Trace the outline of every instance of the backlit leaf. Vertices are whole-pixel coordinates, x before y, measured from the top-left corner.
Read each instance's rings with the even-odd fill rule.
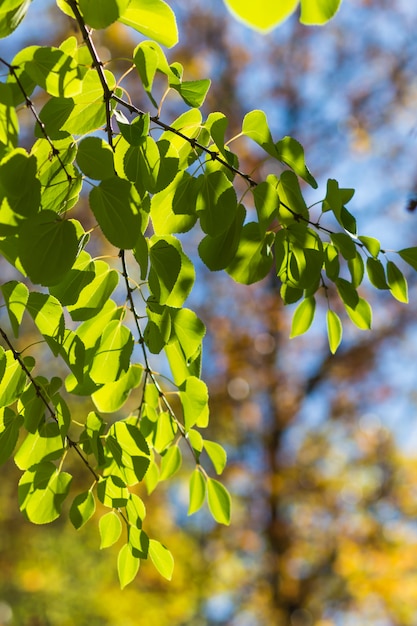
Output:
[[[329,309],[327,312],[327,331],[330,350],[334,355],[339,346],[342,338],[342,324],[338,315],[334,311]]]
[[[149,555],[155,567],[162,576],[167,580],[171,580],[173,572],[174,566],[174,560],[169,550],[163,545],[159,542],[153,539],[150,539],[149,544]]]
[[[207,480],[207,492],[209,509],[214,519],[219,523],[229,525],[231,517],[231,500],[230,495],[224,485],[215,479],[208,477]]]

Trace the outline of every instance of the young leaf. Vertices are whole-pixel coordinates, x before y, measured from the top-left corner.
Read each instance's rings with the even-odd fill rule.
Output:
[[[398,253],[402,259],[410,265],[413,269],[417,270],[417,247],[412,247],[404,249],[398,251]]]
[[[365,236],[359,236],[358,238],[371,255],[376,258],[378,255],[380,251],[380,243],[376,238]]]
[[[134,364],[129,367],[128,371],[113,382],[104,385],[92,393],[92,399],[97,409],[104,413],[111,413],[120,410],[127,400],[132,390],[138,387],[141,381],[143,373],[142,365]]]
[[[389,288],[386,279],[384,266],[380,260],[372,257],[369,257],[366,262],[366,267],[368,276],[370,281],[374,287],[381,290]]]
[[[147,0],[145,4],[142,0],[131,0],[127,8],[122,14],[119,21],[124,24],[131,27],[142,34],[152,39],[165,46],[170,47],[174,46],[178,41],[178,34],[174,12],[166,3],[161,0]]]
[[[6,462],[13,453],[17,443],[21,427],[23,424],[23,416],[15,414],[12,410],[7,407],[0,410],[0,465]]]
[[[337,12],[341,3],[341,0],[301,0],[301,9],[300,22],[309,25],[320,25],[325,23],[331,19]]]
[[[78,241],[77,230],[73,220],[61,220],[54,211],[42,211],[33,217],[24,221],[19,231],[18,244],[18,251],[21,263],[33,283],[47,286],[57,284],[71,268],[76,258],[78,250]]]
[[[351,320],[359,329],[364,330],[370,330],[372,323],[372,310],[370,304],[363,298],[359,297],[356,305],[352,307],[348,305],[344,301],[345,308],[347,313]]]
[[[118,320],[113,320],[104,328],[101,339],[91,363],[91,367],[89,373],[93,381],[97,383],[111,383],[119,380],[120,376],[124,374],[128,371],[130,363],[130,358],[133,350],[134,342],[133,336],[130,330]]]
[[[173,572],[174,566],[174,560],[170,551],[163,545],[159,542],[153,539],[150,539],[149,544],[149,555],[155,567],[162,576],[167,580],[171,580]]]
[[[99,521],[99,530],[101,541],[100,545],[100,549],[108,548],[118,541],[122,532],[122,524],[119,515],[114,511],[110,511],[101,517]]]
[[[406,303],[408,302],[408,289],[407,282],[403,274],[393,261],[387,261],[387,278],[389,287],[392,294],[395,298],[401,302]]]
[[[299,3],[299,0],[282,0],[278,2],[275,0],[265,0],[255,3],[251,0],[224,0],[227,7],[235,16],[249,26],[253,28],[264,32],[272,29],[286,19],[295,9]]]
[[[107,240],[119,249],[130,249],[134,248],[141,232],[142,218],[140,210],[141,200],[138,193],[132,183],[116,176],[104,180],[90,192],[89,199],[91,208]]]
[[[1,290],[4,298],[10,321],[15,337],[18,337],[19,329],[26,307],[29,295],[29,291],[26,284],[15,281],[10,281],[1,285]]]
[[[79,494],[75,497],[70,508],[69,515],[71,521],[74,527],[77,529],[81,528],[93,515],[96,507],[93,493],[89,489],[89,491]]]
[[[305,163],[304,150],[300,143],[291,137],[287,136],[275,144],[278,159],[287,165],[299,176],[314,188],[318,187],[317,182],[311,174]]]
[[[180,469],[182,462],[182,457],[180,449],[177,445],[173,445],[166,451],[162,457],[161,464],[161,470],[159,478],[160,481],[166,480],[171,477]]]
[[[222,474],[227,462],[227,455],[225,449],[221,445],[216,442],[204,440],[203,446],[207,454],[212,462],[216,472],[219,476]]]
[[[307,297],[298,305],[294,313],[292,321],[292,325],[291,329],[290,338],[300,335],[306,332],[310,327],[314,318],[315,309],[316,303],[314,297]]]
[[[268,233],[264,236],[261,232],[258,224],[253,222],[244,225],[241,232],[240,241],[234,258],[226,269],[227,273],[237,282],[245,284],[251,284],[259,281],[267,275],[273,264],[272,247],[274,240],[274,233]]]
[[[330,351],[335,354],[340,344],[342,338],[342,334],[343,330],[341,321],[338,315],[332,310],[327,310],[327,329]]]
[[[215,479],[208,477],[207,480],[207,485],[208,505],[213,518],[219,523],[229,525],[231,516],[231,500],[230,495],[224,485]]]
[[[204,477],[201,471],[197,467],[193,472],[190,479],[189,490],[189,502],[188,515],[191,515],[196,512],[200,509],[204,502],[205,497],[206,493],[206,482]]]
[[[196,425],[202,428],[207,427],[209,415],[208,398],[208,392],[206,384],[201,380],[194,376],[189,376],[182,384],[179,388],[180,397],[183,409],[184,417],[184,424],[186,431]]]
[[[101,479],[97,486],[97,494],[99,499],[106,507],[113,508],[118,508],[126,506],[128,499],[129,493],[127,489],[126,484],[119,476],[111,475]]]
[[[163,237],[153,236],[150,241],[151,246],[150,251],[151,268],[149,274],[149,287],[158,302],[176,308],[180,308],[188,296],[195,280],[195,272],[193,264],[183,251],[180,241],[173,236],[167,235]]]
[[[205,99],[211,83],[210,79],[199,79],[201,80],[187,81],[182,81],[178,84],[170,84],[170,86],[178,92],[186,104],[191,107],[201,107]]]
[[[140,559],[133,554],[131,546],[129,544],[125,544],[119,552],[117,564],[119,580],[121,589],[122,589],[134,580],[138,572],[140,564]]]
[[[24,473],[19,482],[18,493],[20,509],[33,524],[44,524],[49,523],[58,518],[61,512],[62,504],[68,494],[72,476],[66,472],[61,472],[50,462],[44,462],[33,466]]]
[[[51,47],[38,47],[34,46],[32,58],[25,63],[25,70],[33,80],[49,94],[56,97],[70,98],[79,94],[82,87],[80,71],[78,67],[78,63],[70,56],[66,54],[60,49]]]
[[[105,29],[117,20],[129,4],[129,0],[102,0],[98,3],[94,0],[78,0],[80,9],[86,22],[91,28],[97,29]]]
[[[102,180],[115,176],[113,152],[108,143],[98,137],[86,137],[78,144],[77,159],[77,163],[82,172],[88,177],[97,180]]]

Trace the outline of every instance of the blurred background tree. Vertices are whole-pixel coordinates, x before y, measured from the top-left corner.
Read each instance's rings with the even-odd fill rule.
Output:
[[[417,620],[417,511],[415,398],[417,337],[414,315],[415,290],[411,282],[411,307],[406,308],[379,293],[372,334],[363,335],[352,327],[340,352],[330,359],[321,315],[306,337],[289,342],[290,313],[281,305],[278,291],[268,279],[256,287],[242,287],[221,274],[211,276],[201,267],[192,302],[208,327],[204,366],[211,393],[211,431],[228,449],[227,482],[235,498],[232,527],[216,527],[204,511],[186,518],[188,491],[180,475],[174,488],[160,492],[160,509],[154,494],[148,522],[161,530],[177,562],[173,582],[165,583],[151,567],[143,567],[137,580],[123,592],[119,591],[114,564],[117,549],[98,553],[96,533],[87,526],[77,533],[64,517],[47,527],[35,528],[21,518],[12,488],[20,476],[11,462],[3,468],[0,514],[0,625],[39,626],[99,625],[218,626],[330,626],[366,624],[372,626],[413,626]],[[256,34],[229,18],[220,0],[180,2],[170,2],[179,19],[180,45],[171,53],[191,78],[211,77],[214,82],[205,106],[206,112],[218,110],[228,115],[230,137],[239,132],[243,115],[252,108],[264,108],[277,137],[289,134],[301,142],[317,180],[334,177],[357,190],[354,210],[363,231],[381,238],[385,247],[415,245],[414,217],[404,209],[415,184],[415,104],[417,79],[415,31],[417,8],[402,1],[346,0],[335,20],[323,28],[305,28],[294,18],[266,37]],[[58,42],[71,25],[47,0],[37,1],[31,7],[33,28],[17,30],[18,43],[2,41],[1,53],[8,58],[23,44],[41,43],[46,30],[56,32]],[[116,24],[104,33],[97,33],[102,59],[106,48],[119,59],[129,56],[133,43],[123,26]],[[263,168],[258,151],[243,144],[240,168],[249,173]],[[136,105],[148,108],[144,95],[130,86]],[[164,116],[175,114],[175,102],[164,103]],[[193,244],[188,235],[183,242],[191,251]],[[312,192],[311,203],[320,200]]]

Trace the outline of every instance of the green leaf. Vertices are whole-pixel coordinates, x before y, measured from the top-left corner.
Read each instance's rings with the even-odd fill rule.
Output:
[[[384,266],[380,260],[372,257],[367,259],[366,264],[367,273],[370,281],[375,288],[383,290],[389,288],[386,279]]]
[[[33,466],[24,473],[19,482],[18,493],[20,510],[25,514],[28,520],[35,524],[44,524],[49,523],[58,518],[61,512],[62,504],[68,494],[69,489],[72,477],[69,473],[61,472],[50,461]]]
[[[69,98],[75,96],[81,92],[81,77],[77,62],[71,57],[58,48],[48,47],[33,47],[33,54],[32,59],[26,61],[25,70],[34,81],[51,96]]]
[[[149,113],[137,116],[130,123],[129,121],[122,112],[116,109],[114,113],[121,134],[128,144],[132,146],[138,146],[147,135],[149,131],[150,119]]]
[[[130,486],[142,481],[148,469],[150,461],[149,456],[150,454],[148,445],[143,435],[137,426],[121,421],[112,425],[106,438],[106,445],[118,467],[125,482]]]
[[[149,274],[149,287],[158,302],[175,308],[181,307],[191,291],[195,278],[195,272],[193,264],[183,251],[180,241],[172,236],[167,235],[163,237],[153,236],[150,240],[150,256],[151,266]]]
[[[191,515],[198,511],[201,507],[203,505],[206,493],[206,482],[204,477],[201,471],[197,467],[193,472],[191,476],[189,487],[189,502],[188,515]]]
[[[138,572],[140,564],[140,559],[134,555],[131,547],[129,544],[125,544],[119,552],[117,564],[119,580],[121,589],[123,589],[134,580]]]
[[[269,233],[262,235],[258,224],[253,221],[243,226],[237,251],[235,257],[226,269],[235,281],[245,284],[251,284],[259,281],[267,275],[273,264],[272,247],[274,240],[274,233]]]
[[[13,226],[19,226],[22,219],[32,217],[38,212],[41,199],[41,186],[36,174],[37,163],[36,158],[27,154],[25,150],[18,148],[1,160],[0,168],[0,185],[1,213],[0,234],[7,234],[11,231]],[[9,224],[9,231],[4,224]]]
[[[92,394],[92,399],[97,409],[104,413],[112,413],[121,409],[129,397],[132,390],[138,387],[142,379],[143,369],[140,365],[133,364],[129,367],[128,371],[113,382],[105,384]]]
[[[324,245],[324,265],[327,275],[330,280],[334,280],[338,279],[340,270],[340,265],[338,249],[332,244],[329,243]]]
[[[201,259],[211,271],[218,271],[224,269],[232,263],[238,249],[243,226],[246,216],[246,209],[239,203],[234,220],[228,229],[220,235],[213,237],[208,235],[203,238],[198,247],[198,251]],[[265,233],[265,229],[260,225],[260,232]]]
[[[97,180],[102,180],[115,176],[113,152],[108,143],[98,137],[86,137],[78,144],[77,159],[77,163],[82,172],[88,177]]]
[[[279,202],[279,198],[276,187],[267,181],[263,181],[252,189],[256,209],[258,217],[258,221],[261,229],[265,233],[272,220],[278,216]]]
[[[373,257],[377,257],[380,251],[380,241],[372,237],[363,236],[359,236],[358,239],[362,242],[364,246]]]
[[[184,424],[187,431],[195,425],[201,428],[207,427],[209,418],[208,395],[207,385],[201,380],[194,376],[189,376],[182,384],[179,388],[179,393],[183,409],[184,417]]]
[[[80,443],[87,454],[93,454],[98,464],[99,465],[103,465],[105,461],[102,440],[102,436],[104,432],[105,428],[104,422],[100,416],[94,412],[89,412],[86,419],[85,428],[80,438]]]
[[[11,148],[15,148],[17,145],[19,129],[19,125],[16,110],[13,105],[13,93],[10,85],[4,83],[0,83],[0,158]]]
[[[167,343],[171,335],[171,321],[170,310],[169,308],[149,300],[146,311],[148,319],[148,322],[143,333],[146,344],[150,351],[155,354],[159,354],[159,353]]]
[[[100,543],[100,549],[108,548],[116,543],[120,537],[122,532],[122,524],[120,520],[119,515],[114,511],[110,511],[101,517],[99,521],[99,530],[101,542]]]
[[[178,84],[170,84],[171,87],[177,91],[187,105],[191,107],[201,107],[205,99],[211,83],[210,79],[199,79],[201,80],[186,81],[182,81]]]
[[[299,221],[300,216],[308,221],[309,213],[305,201],[301,192],[300,185],[297,177],[293,171],[285,170],[280,177],[278,187],[278,192],[280,200],[279,215],[279,221],[282,226],[292,225],[296,221],[298,225],[303,224]],[[307,222],[305,222],[305,229],[307,226]]]
[[[354,241],[350,236],[345,233],[331,233],[330,238],[332,242],[346,260],[354,259],[356,256],[356,247]]]
[[[19,329],[26,307],[29,296],[29,291],[25,284],[15,281],[9,281],[1,286],[1,290],[4,298],[10,321],[15,337],[18,337]]]
[[[326,318],[327,320],[327,331],[330,350],[334,355],[339,346],[342,338],[342,334],[343,330],[341,321],[338,315],[332,310],[328,310]]]
[[[277,154],[276,158],[278,159],[287,165],[299,176],[314,188],[318,186],[316,181],[308,169],[305,163],[304,150],[300,143],[294,139],[288,136],[286,136],[275,144]]]
[[[58,300],[52,296],[42,293],[30,292],[27,304],[27,309],[34,321],[38,329],[44,337],[49,337],[59,341],[63,338],[64,332],[64,317],[62,308]]]
[[[19,25],[25,17],[30,5],[31,0],[5,0],[0,8],[0,38],[8,37]]]
[[[128,6],[119,19],[120,22],[135,29],[135,30],[165,46],[170,47],[174,46],[178,41],[178,34],[174,12],[171,9],[166,3],[161,0],[131,0]]]
[[[51,292],[66,306],[73,320],[87,320],[93,318],[103,311],[119,281],[119,276],[116,270],[110,268],[108,264],[102,260],[92,261],[90,255],[83,251],[77,259],[71,270],[60,284],[51,288]],[[77,334],[80,334],[78,329]]]
[[[166,480],[170,478],[180,469],[182,462],[182,457],[180,449],[177,445],[174,445],[169,448],[164,453],[161,460],[161,470],[159,478],[160,481]]]
[[[147,559],[149,552],[149,538],[147,534],[142,530],[136,526],[130,526],[128,530],[128,543],[131,549],[132,553],[136,558]]]
[[[207,454],[212,462],[216,472],[219,476],[222,474],[226,465],[227,460],[227,456],[226,452],[222,446],[216,442],[204,440],[203,446]]]
[[[196,181],[187,171],[180,171],[171,183],[162,190],[153,196],[151,202],[151,217],[156,235],[162,235],[189,231],[193,227],[197,220],[196,207],[198,188]]]
[[[277,158],[277,150],[270,131],[266,115],[262,110],[253,110],[245,115],[242,125],[242,133],[253,140],[267,152],[272,157]]]
[[[24,421],[22,415],[16,415],[12,410],[7,407],[0,409],[0,465],[6,462],[13,453],[17,443],[21,427]]]
[[[129,500],[126,506],[126,514],[130,525],[135,527],[139,529],[142,527],[142,522],[146,516],[146,509],[142,499],[136,494],[130,492],[129,496]]]
[[[271,30],[292,14],[299,3],[299,0],[281,0],[278,2],[275,0],[260,0],[256,3],[250,0],[224,0],[227,7],[237,18],[247,25],[259,31],[264,32]]]
[[[403,249],[399,251],[398,252],[401,258],[417,271],[417,247],[411,247],[409,248]]]
[[[119,249],[130,249],[134,248],[141,232],[142,218],[140,210],[141,200],[133,184],[126,180],[114,176],[104,180],[90,192],[89,201],[92,210],[107,240]]]
[[[370,304],[363,298],[359,297],[356,305],[352,307],[344,303],[346,311],[348,315],[351,320],[359,329],[364,330],[370,330],[372,323],[372,310]]]
[[[314,318],[316,302],[314,297],[306,297],[297,307],[294,313],[292,321],[292,325],[291,329],[290,338],[300,335],[306,332],[310,327]]]
[[[301,0],[301,9],[300,22],[307,25],[320,25],[329,21],[337,12],[341,3],[341,0]]]
[[[364,265],[362,257],[360,253],[357,250],[354,258],[348,260],[348,266],[351,277],[352,283],[354,287],[358,287],[361,283],[363,279],[364,273]]]
[[[126,506],[129,494],[124,481],[119,476],[111,475],[102,479],[97,486],[97,494],[100,501],[106,506],[110,508],[118,508]]]
[[[215,521],[222,524],[229,525],[231,516],[231,500],[230,495],[226,488],[220,482],[215,479],[208,477],[207,480],[207,492],[209,509]]]
[[[0,384],[0,408],[8,406],[18,399],[24,388],[26,381],[26,374],[23,372],[19,363],[15,358],[11,350],[8,350],[4,353],[6,358],[6,364],[3,363],[3,352],[1,352],[1,368],[4,372]]]
[[[113,320],[104,328],[100,343],[94,356],[89,374],[95,383],[107,383],[117,381],[121,375],[126,373],[130,364],[130,358],[133,350],[134,340],[131,331],[118,320]]]
[[[216,171],[201,177],[200,191],[197,198],[196,210],[199,217],[202,230],[207,234],[213,237],[223,234],[232,224],[236,216],[237,204],[237,198],[235,190],[232,184],[224,173],[220,171]]]
[[[78,250],[78,241],[77,230],[73,220],[60,219],[54,211],[43,211],[35,216],[24,221],[19,232],[18,245],[18,251],[21,262],[27,274],[33,283],[47,286],[57,284],[71,268],[76,258]]]
[[[162,411],[158,416],[156,422],[153,423],[154,429],[152,441],[153,448],[159,453],[163,453],[166,449],[172,445],[177,434],[178,430],[178,426],[167,411]]]
[[[19,469],[26,470],[44,461],[51,461],[60,458],[64,452],[64,445],[59,426],[56,422],[48,422],[42,424],[41,428],[33,433],[29,432],[24,439],[14,457],[15,462]]]
[[[391,261],[387,261],[387,278],[389,287],[392,294],[397,300],[404,303],[408,303],[408,286],[405,277],[398,267]]]
[[[172,326],[171,338],[176,337],[186,360],[191,360],[201,349],[202,341],[206,331],[205,327],[203,323],[194,312],[186,308],[172,309],[170,311]]]
[[[157,571],[166,579],[171,581],[172,577],[174,566],[174,560],[170,551],[163,545],[159,542],[153,539],[150,539],[149,544],[149,555]]]
[[[359,301],[359,296],[357,291],[353,284],[342,278],[337,278],[335,282],[339,295],[344,304],[352,308],[356,307]]]
[[[94,29],[104,29],[106,28],[119,19],[120,15],[125,11],[129,3],[129,0],[102,0],[98,3],[94,0],[78,0],[79,8],[87,24]]]
[[[92,491],[86,491],[76,496],[73,501],[69,513],[69,517],[74,527],[77,529],[81,528],[93,515],[96,509],[95,500]]]

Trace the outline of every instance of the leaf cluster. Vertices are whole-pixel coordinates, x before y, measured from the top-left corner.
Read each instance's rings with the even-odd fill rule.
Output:
[[[211,460],[216,475],[222,474],[227,458],[223,447],[201,435],[209,421],[208,388],[200,376],[205,325],[185,304],[196,280],[195,264],[183,247],[179,235],[192,231],[199,237],[198,254],[209,271],[226,271],[235,281],[249,285],[274,274],[285,304],[298,303],[293,316],[291,337],[307,331],[314,318],[317,298],[322,294],[328,307],[327,326],[330,350],[336,352],[342,337],[341,307],[359,329],[371,328],[371,306],[358,291],[366,273],[371,285],[407,302],[407,284],[404,274],[374,238],[357,234],[355,219],[346,207],[354,192],[329,179],[318,218],[304,200],[302,185],[318,186],[306,164],[303,148],[292,136],[274,140],[265,114],[258,109],[245,115],[239,136],[227,140],[227,117],[216,111],[204,118],[201,109],[211,82],[207,79],[185,80],[181,64],[169,61],[161,46],[173,46],[178,39],[174,13],[163,0],[100,0],[57,0],[57,7],[73,18],[82,38],[68,37],[59,47],[33,46],[21,50],[12,61],[0,60],[7,69],[7,79],[0,83],[0,254],[16,273],[16,279],[0,285],[12,332],[0,331],[6,348],[0,351],[0,462],[12,457],[22,473],[18,488],[19,508],[32,523],[45,524],[59,517],[65,498],[70,497],[70,520],[78,530],[100,509],[99,530],[102,549],[117,543],[125,530],[118,556],[118,572],[122,588],[135,578],[142,559],[150,558],[163,577],[172,577],[173,559],[169,549],[142,529],[147,512],[140,494],[143,484],[149,493],[178,472],[186,448],[194,464],[189,481],[189,514],[197,512],[206,500],[216,522],[230,524],[232,506],[227,488],[201,465],[202,452]],[[104,29],[117,21],[149,38],[132,50],[131,69],[149,100],[151,111],[136,108],[117,73],[106,70],[96,51],[92,29]],[[67,373],[61,377],[16,349],[10,335],[19,338],[24,317],[31,319],[54,363],[58,358]],[[229,146],[240,138],[257,143],[272,171],[259,182],[239,169],[239,156]],[[88,488],[74,495],[71,490],[72,476],[66,465],[67,454],[76,455],[91,478]],[[7,37],[25,17],[27,1],[9,0],[0,33]],[[32,112],[35,140],[29,151],[19,145],[19,109],[23,103]],[[181,100],[184,111],[174,120],[161,119],[163,100],[171,95]],[[152,356],[164,353],[170,372],[168,382],[151,366]],[[79,396],[91,404],[80,423],[73,415],[72,404]],[[417,249],[400,250],[402,260],[417,269]],[[32,100],[35,90],[41,90],[48,99],[38,113]],[[75,217],[74,209],[88,196],[89,214]],[[158,103],[154,85],[157,74],[167,89]],[[104,240],[110,258],[96,256]]]

